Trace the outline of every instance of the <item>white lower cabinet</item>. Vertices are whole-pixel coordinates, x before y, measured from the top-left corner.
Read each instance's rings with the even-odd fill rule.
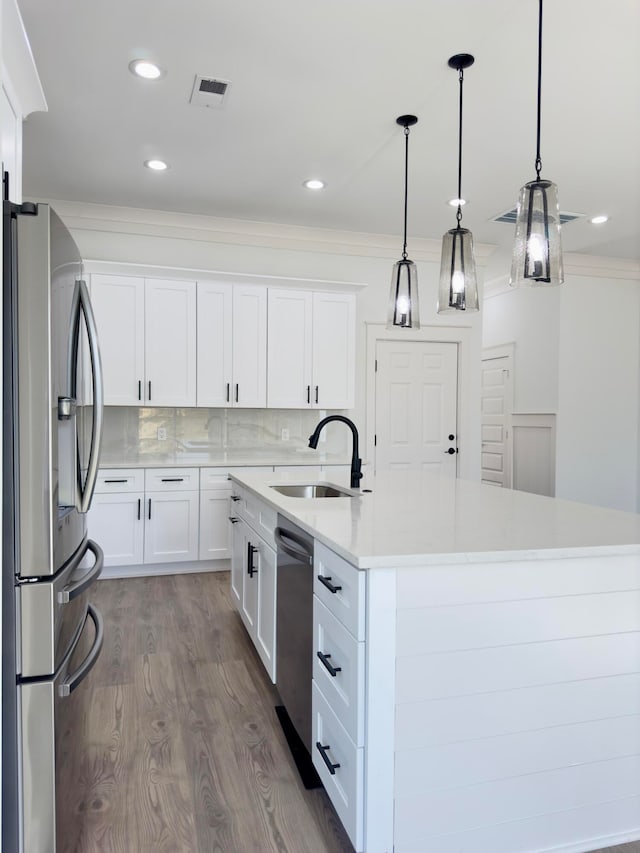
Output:
[[[258,531],[267,530],[265,535],[271,539],[268,528],[275,529],[275,513],[259,501],[251,498],[246,492],[234,488],[230,501],[231,553],[231,595],[249,635],[260,657],[271,680],[275,683],[276,598],[277,590],[277,577],[276,554],[272,541],[267,541]]]
[[[313,686],[312,693],[313,763],[356,851],[362,851],[364,843],[365,691],[366,660],[365,653],[365,575],[317,541],[314,548],[313,652]]]
[[[194,561],[198,559],[199,534],[199,469],[182,469],[101,469],[88,518],[89,535],[101,544],[105,557],[105,566],[127,566]]]

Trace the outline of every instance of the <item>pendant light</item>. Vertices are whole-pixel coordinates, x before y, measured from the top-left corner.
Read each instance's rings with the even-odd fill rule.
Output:
[[[457,54],[449,59],[448,66],[458,71],[459,85],[459,123],[458,146],[458,185],[456,227],[446,232],[443,238],[437,313],[452,313],[456,311],[474,312],[479,310],[476,272],[472,233],[467,229],[461,227],[463,198],[462,193],[462,127],[464,70],[474,64],[474,57],[469,54]]]
[[[543,0],[539,0],[538,51],[537,106],[537,148],[535,166],[537,178],[521,187],[517,209],[515,238],[510,281],[510,285],[551,286],[561,284],[564,280],[560,228],[560,219],[556,185],[540,177],[542,163],[540,152],[542,54],[542,22]]]
[[[394,264],[392,272],[387,326],[388,330],[395,327],[420,329],[418,295],[417,269],[414,263],[407,258],[407,208],[408,186],[408,152],[409,128],[417,123],[417,117],[412,115],[404,115],[397,118],[396,123],[404,127],[405,141],[405,173],[404,196],[404,237],[402,259]]]

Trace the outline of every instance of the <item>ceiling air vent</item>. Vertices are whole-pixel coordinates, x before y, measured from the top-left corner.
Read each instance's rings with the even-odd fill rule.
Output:
[[[513,208],[492,218],[491,221],[515,225],[517,213],[517,208]],[[580,218],[584,217],[584,214],[565,212],[560,212],[560,224],[562,225]]]
[[[192,105],[213,108],[220,108],[223,106],[231,86],[231,82],[215,78],[207,77],[200,75],[196,75],[191,95],[189,101]]]

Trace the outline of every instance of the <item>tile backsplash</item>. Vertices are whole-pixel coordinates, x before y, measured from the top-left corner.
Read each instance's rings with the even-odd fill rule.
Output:
[[[106,406],[105,411],[103,439],[103,457],[123,460],[135,456],[167,454],[185,451],[216,452],[230,450],[260,450],[286,452],[308,447],[308,438],[320,419],[331,412],[317,410],[242,409],[228,408],[155,408]],[[325,453],[346,454],[350,451],[350,432],[341,424],[329,424],[325,430],[326,441],[318,447]]]

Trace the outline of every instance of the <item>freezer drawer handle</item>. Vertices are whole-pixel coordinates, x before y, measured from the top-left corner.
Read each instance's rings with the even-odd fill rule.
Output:
[[[94,555],[96,559],[93,568],[86,574],[77,583],[69,585],[59,592],[57,598],[59,604],[66,604],[73,600],[83,593],[98,578],[102,572],[104,564],[104,555],[102,550],[98,544],[91,540],[88,540],[85,547],[77,559],[77,565],[81,562],[87,551],[91,551]]]
[[[331,576],[326,576],[318,575],[318,579],[332,594],[336,594],[337,592],[342,590],[342,586],[335,585],[331,583]]]
[[[332,763],[326,754],[331,747],[328,745],[324,746],[317,740],[316,746],[328,770],[331,775],[335,775],[335,771],[340,768],[341,765],[338,763]]]
[[[89,673],[93,667],[99,655],[103,644],[104,632],[103,620],[100,614],[93,606],[89,604],[87,610],[87,615],[93,620],[96,632],[93,646],[85,659],[75,672],[61,683],[58,689],[60,697],[64,697],[69,696]]]
[[[335,667],[329,662],[330,654],[324,654],[318,650],[317,656],[325,667],[332,677],[336,677],[338,672],[342,671],[341,667]]]

